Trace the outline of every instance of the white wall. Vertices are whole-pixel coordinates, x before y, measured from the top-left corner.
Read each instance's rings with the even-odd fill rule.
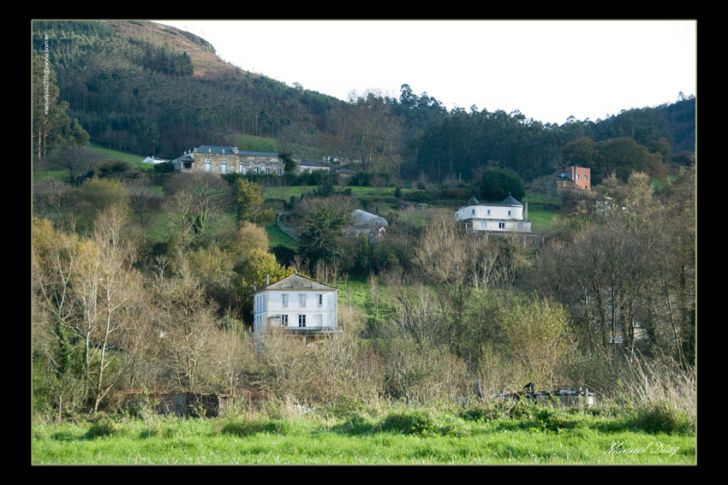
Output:
[[[523,221],[509,221],[473,220],[468,223],[472,225],[471,229],[476,232],[478,231],[511,232],[531,232],[531,222]],[[505,227],[499,227],[501,223]]]
[[[254,295],[254,332],[262,330],[269,317],[281,315],[288,315],[288,328],[298,328],[298,315],[306,315],[306,328],[319,328],[324,327],[337,328],[337,291],[297,290],[264,290]],[[306,295],[305,307],[301,306],[299,295]],[[283,306],[283,294],[288,295],[288,307]],[[318,306],[318,295],[322,295],[322,305]]]
[[[456,212],[456,220],[460,221],[472,219],[515,220],[523,220],[523,207],[498,206],[478,205],[473,205],[460,208]]]

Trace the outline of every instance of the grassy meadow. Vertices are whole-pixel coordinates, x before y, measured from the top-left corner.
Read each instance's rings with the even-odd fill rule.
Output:
[[[541,409],[526,417],[489,419],[472,410],[439,412],[426,410],[394,409],[387,414],[377,415],[353,413],[339,417],[310,413],[305,416],[278,414],[271,418],[258,415],[240,415],[209,419],[156,417],[145,420],[124,418],[114,421],[34,424],[32,431],[32,460],[34,464],[696,464],[696,442],[694,432],[678,428],[665,432],[646,431],[643,423],[630,417],[596,416],[588,412]]]

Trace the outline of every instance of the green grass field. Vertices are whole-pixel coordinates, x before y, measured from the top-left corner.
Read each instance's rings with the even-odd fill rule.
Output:
[[[558,213],[553,211],[529,207],[529,212],[528,217],[532,224],[532,232],[538,234],[542,234],[552,228],[558,217]]]
[[[251,135],[241,135],[237,137],[237,145],[240,150],[270,152],[277,152],[279,148],[277,140],[267,137],[263,137]]]
[[[112,435],[94,437],[99,428],[89,423],[35,424],[32,428],[32,462],[36,464],[388,464],[696,464],[696,442],[694,433],[653,434],[623,426],[620,419],[561,413],[558,421],[538,419],[505,419],[470,421],[456,415],[445,415],[429,418],[421,426],[409,427],[408,419],[374,418],[357,415],[340,418],[247,419],[240,417],[205,419],[156,418],[147,423],[141,420],[127,420],[113,425]]]
[[[118,160],[126,162],[135,167],[145,170],[152,170],[154,165],[141,163],[145,157],[144,155],[140,155],[114,150],[91,143],[88,148],[90,151],[109,160]]]
[[[348,278],[347,280],[338,282],[336,286],[339,290],[338,295],[338,304],[343,307],[351,303],[351,306],[360,310],[366,313],[367,307],[370,297],[369,283],[367,281],[360,279]]]
[[[286,247],[295,251],[297,251],[299,247],[297,241],[294,240],[278,228],[275,223],[264,226],[267,233],[269,242],[269,248],[272,248],[278,246]]]

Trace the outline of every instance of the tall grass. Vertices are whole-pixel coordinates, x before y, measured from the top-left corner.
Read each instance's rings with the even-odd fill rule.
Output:
[[[666,405],[682,411],[693,421],[697,415],[697,374],[694,368],[687,370],[680,369],[678,366],[658,361],[650,362],[641,362],[636,359],[626,372],[622,388],[623,392],[634,404],[643,406]]]

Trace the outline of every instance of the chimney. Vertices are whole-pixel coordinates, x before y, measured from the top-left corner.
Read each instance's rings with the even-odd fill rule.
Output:
[[[524,209],[523,220],[527,221],[528,219],[528,201],[526,200],[524,200]]]
[[[266,274],[266,286],[269,286],[270,284],[270,275],[268,274]]]

